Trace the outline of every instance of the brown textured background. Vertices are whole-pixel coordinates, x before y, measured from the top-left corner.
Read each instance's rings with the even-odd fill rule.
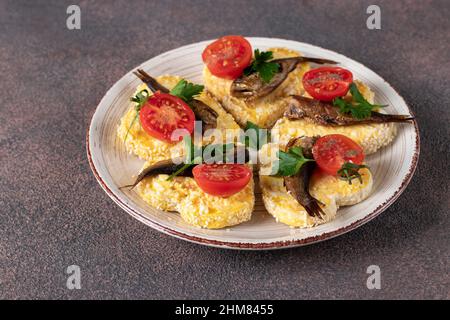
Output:
[[[291,298],[450,298],[449,256],[449,201],[450,47],[450,1],[260,1],[8,1],[0,0],[0,182],[0,298],[62,298],[66,299],[119,298]],[[406,191],[387,211],[370,223],[344,236],[312,246],[271,252],[245,252],[221,250],[188,243],[159,233],[133,219],[113,203],[102,190],[91,173],[85,154],[85,133],[95,107],[109,87],[127,71],[146,60],[167,50],[225,34],[277,37],[307,42],[340,52],[365,64],[390,82],[409,103],[417,115],[421,132],[422,150],[418,170]],[[69,31],[66,27],[66,7],[73,3],[79,4],[82,12],[82,30]],[[366,30],[366,7],[374,2],[381,6],[382,30]],[[382,273],[382,290],[369,291],[366,287],[366,268],[373,264],[380,265]],[[67,265],[81,266],[82,289],[70,291],[65,286]]]

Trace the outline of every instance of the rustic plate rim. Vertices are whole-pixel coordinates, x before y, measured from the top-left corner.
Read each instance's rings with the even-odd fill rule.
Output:
[[[249,242],[238,242],[214,240],[191,235],[163,226],[130,207],[123,201],[108,187],[107,183],[103,180],[94,164],[90,144],[90,136],[93,124],[93,120],[98,108],[104,99],[118,82],[129,73],[129,71],[109,88],[98,104],[91,116],[86,132],[86,151],[89,164],[92,171],[97,181],[108,196],[122,209],[139,221],[165,234],[193,243],[205,245],[219,248],[247,250],[265,250],[289,248],[307,245],[331,239],[351,231],[363,225],[376,217],[386,210],[389,206],[393,204],[404,191],[410,182],[416,170],[420,153],[420,132],[416,117],[413,121],[416,138],[415,141],[415,151],[407,173],[402,180],[400,186],[394,193],[375,209],[362,218],[353,222],[346,226],[314,236],[307,237],[302,239],[296,239],[280,241],[253,243]],[[378,74],[358,61],[348,57],[338,52],[307,43],[288,39],[268,37],[247,37],[256,40],[280,40],[313,47],[340,55],[374,72],[386,85],[392,89],[403,102],[412,116],[414,116],[414,112],[406,101],[391,84]],[[173,51],[208,42],[213,40],[205,40],[175,48],[164,52],[159,55],[168,54]],[[139,65],[139,66],[151,59],[151,58]]]

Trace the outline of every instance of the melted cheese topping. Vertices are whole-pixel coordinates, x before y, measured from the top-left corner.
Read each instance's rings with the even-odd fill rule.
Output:
[[[145,132],[139,121],[135,121],[128,134],[126,142],[124,141],[129,127],[136,116],[136,112],[134,108],[134,103],[130,103],[130,107],[126,113],[122,118],[117,132],[120,140],[125,143],[127,151],[138,156],[142,159],[146,160],[151,164],[158,161],[180,156],[184,154],[184,144],[182,141],[177,143],[170,143],[156,139]],[[233,129],[238,130],[239,126],[234,120],[232,116],[226,112],[216,100],[209,94],[204,91],[197,98],[212,108],[218,114],[217,123],[217,128],[222,134],[222,138],[225,139],[225,129]],[[158,82],[170,90],[183,78],[175,76],[166,76],[157,77]],[[221,143],[225,141],[216,135],[207,137],[203,140],[203,144],[212,143],[212,142]],[[150,92],[146,84],[140,84],[137,89],[136,92],[146,89]]]
[[[273,167],[275,163],[271,158],[279,149],[275,143],[264,145],[260,151],[260,155],[267,154],[267,161],[261,163],[260,170],[260,183],[264,205],[269,213],[278,221],[293,227],[299,227],[303,228],[310,227],[321,224],[334,219],[338,210],[339,206],[352,205],[360,202],[368,197],[372,189],[373,180],[370,170],[365,168],[358,170],[362,177],[362,183],[357,179],[352,180],[352,184],[333,176],[321,173],[317,169],[313,174],[310,181],[309,189],[310,195],[318,200],[323,204],[321,206],[326,215],[323,220],[315,217],[311,217],[292,195],[288,193],[282,177],[270,176],[266,174],[276,171]]]
[[[168,175],[159,175],[146,178],[136,186],[137,193],[148,203],[152,206],[165,211],[177,211],[185,221],[193,225],[205,228],[213,229],[222,228],[239,224],[246,221],[250,220],[254,205],[254,185],[252,179],[243,190],[229,197],[225,198],[210,195],[202,191],[198,186],[194,179],[189,177],[175,177],[173,180],[167,181]]]
[[[186,222],[196,226],[214,229],[235,225],[249,220],[253,211],[254,201],[253,180],[239,193],[226,198],[209,195],[201,190],[193,178],[185,177],[177,177],[167,182],[168,175],[159,175],[146,178],[136,186],[136,190],[142,199],[154,207],[166,211],[178,211]],[[184,154],[184,142],[172,143],[161,141],[147,134],[143,129],[139,121],[135,121],[128,134],[127,141],[125,137],[129,127],[136,115],[134,104],[130,104],[130,108],[121,120],[117,133],[119,138],[125,145],[128,151],[147,161],[145,167],[158,161],[167,159]],[[211,95],[204,91],[196,98],[207,104],[218,114],[217,127],[222,136],[212,135],[204,137],[203,144],[214,143],[223,143],[226,136],[225,129],[234,129],[238,135],[239,127],[231,115],[227,113]],[[174,76],[163,76],[156,78],[161,84],[169,89],[173,88],[182,78]],[[136,92],[146,89],[150,92],[146,84],[142,84],[137,88]]]
[[[347,182],[333,176],[319,174],[315,172],[310,182],[309,190],[311,195],[323,204],[321,206],[326,215],[323,220],[316,217],[311,217],[301,205],[296,201],[292,195],[288,193],[284,185],[283,178],[271,176],[260,176],[260,183],[264,203],[267,210],[277,221],[293,227],[298,227],[305,228],[325,223],[335,218],[339,206],[352,205],[361,202],[369,196],[372,188],[372,175],[368,169],[360,169],[363,183],[361,184],[358,179],[353,180],[351,186]]]

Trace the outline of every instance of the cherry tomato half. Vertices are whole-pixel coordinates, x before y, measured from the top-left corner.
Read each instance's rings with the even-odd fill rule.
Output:
[[[201,164],[193,167],[193,176],[199,187],[206,193],[217,196],[228,197],[242,190],[249,182],[252,176],[252,171],[248,166],[241,164]]]
[[[305,73],[303,77],[303,85],[306,91],[315,99],[323,101],[331,101],[337,97],[341,97],[346,95],[353,80],[353,76],[350,71],[339,67],[322,67],[313,69]]]
[[[207,46],[202,54],[202,59],[212,74],[218,77],[228,79],[235,79],[241,75],[243,71],[250,63],[252,59],[252,48],[249,42],[244,37],[231,35],[222,37]]]
[[[149,97],[149,98],[140,111],[140,121],[143,128],[149,135],[160,140],[170,142],[176,142],[182,140],[182,135],[177,139],[172,139],[172,133],[177,129],[185,129],[191,135],[194,129],[195,116],[192,110],[184,101],[177,97],[166,93],[156,92],[155,94]]]
[[[344,163],[349,162],[356,164],[362,164],[364,157],[363,149],[355,142],[346,136],[338,134],[332,134],[321,137],[317,140],[312,149],[313,155],[316,162],[320,169],[329,174],[333,175],[337,175],[337,171],[341,168]]]

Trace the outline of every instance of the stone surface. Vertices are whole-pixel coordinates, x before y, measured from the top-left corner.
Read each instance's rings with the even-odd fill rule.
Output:
[[[382,30],[366,29],[366,8],[372,1],[214,1],[77,1],[82,11],[81,30],[69,31],[66,27],[66,9],[73,1],[2,1],[0,5],[0,121],[0,298],[62,298],[66,299],[149,298],[291,298],[449,298],[449,199],[450,47],[450,5],[448,1],[377,1],[381,8]],[[100,188],[90,170],[85,153],[85,133],[96,106],[108,88],[127,71],[153,56],[180,46],[226,34],[277,37],[307,42],[340,52],[365,64],[390,82],[408,102],[418,117],[422,141],[419,167],[407,190],[385,213],[359,229],[335,239],[307,247],[267,252],[245,252],[221,250],[188,243],[157,232],[137,221],[116,206]],[[81,266],[82,290],[67,290],[65,268],[73,264]],[[382,274],[382,290],[366,289],[366,267],[379,264]]]

